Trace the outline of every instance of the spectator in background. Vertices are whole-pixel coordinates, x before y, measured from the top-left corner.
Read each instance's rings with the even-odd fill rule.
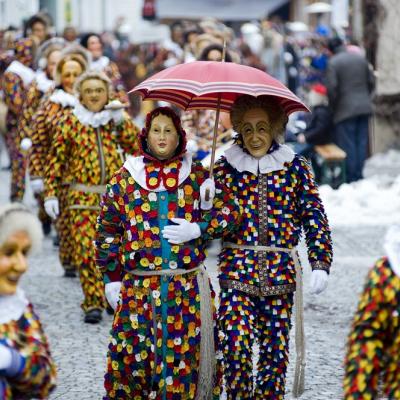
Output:
[[[369,273],[360,300],[349,337],[347,354],[345,362],[344,395],[344,400],[373,399],[383,398],[379,394],[381,388],[384,398],[393,399],[400,399],[400,262],[400,226],[394,226],[387,231],[385,247],[388,257],[379,259]]]
[[[361,55],[354,52],[348,52],[340,38],[329,39],[328,46],[333,55],[329,61],[326,79],[329,101],[333,114],[333,119],[335,126],[335,139],[337,143],[347,154],[346,162],[347,182],[357,181],[362,178],[362,171],[368,152],[368,128],[369,118],[372,112],[371,93],[374,87],[374,78],[373,73],[366,59]]]
[[[75,27],[71,26],[68,26],[64,28],[63,33],[63,37],[66,41],[67,42],[71,44],[74,43],[76,43],[78,38],[78,33]]]
[[[33,37],[37,40],[39,45],[49,38],[48,29],[49,25],[45,17],[40,15],[33,15],[28,21],[26,25],[25,33],[25,37]]]

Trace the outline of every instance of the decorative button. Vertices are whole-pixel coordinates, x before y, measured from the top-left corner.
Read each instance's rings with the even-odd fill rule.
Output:
[[[167,282],[168,281],[168,277],[166,276],[164,276],[163,279],[164,282]]]
[[[167,264],[169,260],[167,258],[163,258],[165,259],[163,260],[165,264]]]
[[[161,214],[160,218],[161,216],[161,219],[165,220],[163,219],[166,219],[166,215],[165,214]]]
[[[166,198],[166,196],[164,195],[162,195],[160,196],[161,200],[165,200]]]

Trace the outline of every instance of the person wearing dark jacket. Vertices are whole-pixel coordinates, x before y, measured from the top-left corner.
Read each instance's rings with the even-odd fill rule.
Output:
[[[329,102],[332,109],[335,128],[335,141],[347,154],[346,162],[347,178],[348,182],[356,181],[362,178],[362,170],[368,151],[368,129],[369,117],[372,111],[371,93],[374,87],[374,78],[372,70],[366,59],[361,55],[354,52],[348,52],[340,38],[329,39],[328,46],[333,55],[329,61],[328,66],[326,80]]]

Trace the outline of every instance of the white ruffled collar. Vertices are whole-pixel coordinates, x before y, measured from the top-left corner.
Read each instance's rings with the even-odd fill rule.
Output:
[[[108,57],[104,56],[103,56],[98,59],[91,62],[91,69],[99,72],[104,70],[109,64],[110,63],[110,59]]]
[[[0,324],[4,324],[9,322],[13,320],[16,321],[24,314],[26,308],[29,303],[27,299],[23,290],[18,288],[14,295],[10,295],[0,296]]]
[[[230,165],[240,172],[246,171],[258,176],[259,172],[263,174],[275,171],[282,170],[285,163],[293,161],[295,154],[291,148],[286,145],[280,145],[277,149],[270,153],[268,153],[259,159],[253,157],[242,149],[239,145],[236,144],[225,151],[225,157]]]
[[[68,106],[73,107],[75,106],[77,102],[77,98],[74,96],[68,93],[62,89],[56,89],[50,97],[49,100],[55,103],[62,105],[62,107],[66,107]]]
[[[123,113],[122,109],[114,110],[109,109],[100,111],[96,113],[91,111],[86,108],[80,103],[78,102],[73,109],[73,113],[83,125],[89,125],[96,128],[100,126],[106,125],[109,121],[113,120],[118,125],[123,119]]]
[[[17,75],[21,78],[23,82],[25,87],[26,87],[32,82],[35,77],[35,71],[32,69],[26,66],[19,61],[18,60],[14,60],[8,67],[5,72],[11,72]]]
[[[145,167],[144,160],[143,156],[135,157],[129,155],[126,161],[125,160],[124,166],[129,172],[136,182],[143,188],[150,191],[156,192],[167,191],[162,182],[160,182],[160,186],[156,189],[148,188],[146,181]],[[188,177],[191,171],[192,161],[192,153],[185,153],[183,156],[182,165],[179,171],[179,175],[178,182],[179,185]]]
[[[49,90],[54,87],[55,82],[47,77],[47,74],[42,70],[38,70],[36,73],[35,81],[40,92],[45,93]]]

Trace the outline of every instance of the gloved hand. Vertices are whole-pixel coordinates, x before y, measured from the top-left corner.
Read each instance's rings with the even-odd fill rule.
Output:
[[[30,184],[32,189],[35,194],[43,192],[44,188],[44,184],[43,179],[39,178],[38,178],[30,180]]]
[[[316,294],[323,292],[326,288],[328,284],[328,274],[326,271],[322,270],[313,270],[311,276],[310,284],[311,288],[311,293]]]
[[[12,361],[12,357],[11,350],[6,346],[0,343],[0,370],[7,369],[11,366]]]
[[[120,291],[122,283],[123,282],[117,281],[116,282],[112,282],[105,284],[105,295],[108,302],[113,309],[116,310],[118,304]]]
[[[23,152],[24,152],[28,151],[32,146],[32,140],[29,138],[24,138],[21,140],[20,147]]]
[[[174,244],[179,244],[187,242],[197,238],[201,236],[201,231],[200,226],[196,223],[192,223],[182,218],[172,218],[171,221],[178,225],[169,225],[165,227],[162,231],[163,237],[168,240],[169,243]]]
[[[57,198],[48,198],[50,199],[46,199],[44,203],[44,207],[46,212],[53,220],[57,219],[57,217],[59,214],[59,202]]]
[[[201,205],[201,209],[205,210],[209,210],[212,208],[213,204],[213,200],[215,196],[215,183],[213,179],[209,178],[208,178],[201,184],[200,189]],[[209,200],[206,200],[206,191],[209,190]]]

